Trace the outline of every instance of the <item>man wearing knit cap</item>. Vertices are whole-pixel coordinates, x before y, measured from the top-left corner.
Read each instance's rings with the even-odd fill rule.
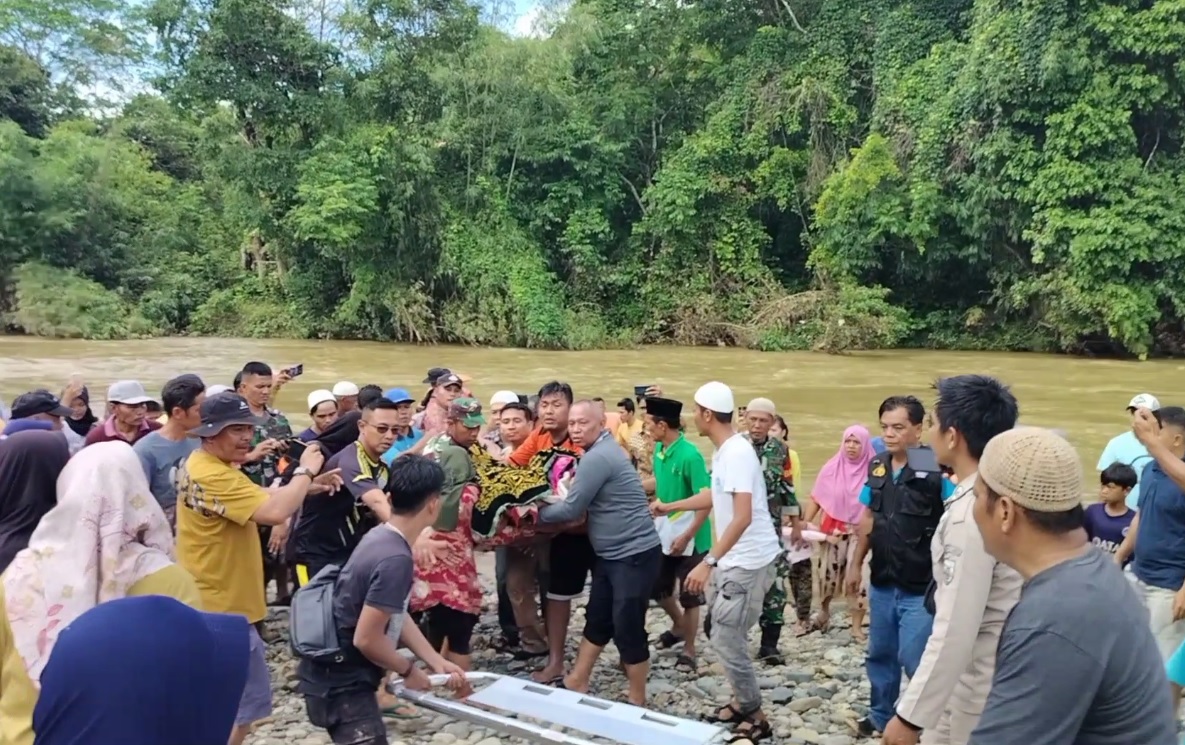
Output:
[[[764,598],[775,578],[774,561],[783,551],[769,515],[765,479],[753,448],[733,427],[734,398],[730,387],[715,381],[701,386],[694,396],[695,406],[694,423],[699,435],[708,437],[716,448],[711,467],[711,487],[690,498],[668,503],[657,502],[652,506],[657,514],[712,508],[715,542],[701,563],[687,575],[686,590],[695,593],[708,586],[711,629],[708,633],[733,689],[733,699],[709,720],[734,726],[736,733],[756,741],[772,736],[772,728],[761,708],[761,692],[748,650],[747,633],[759,618]]]
[[[775,532],[780,537],[784,515],[793,527],[796,537],[800,529],[799,522],[800,509],[794,494],[792,465],[787,445],[780,439],[768,436],[777,414],[775,405],[770,399],[758,397],[749,402],[746,415],[748,430],[744,435],[756,452],[761,465],[767,492],[768,507]],[[782,552],[775,561],[776,579],[766,594],[759,623],[762,632],[757,658],[772,666],[784,663],[778,649],[786,602],[786,587],[790,580],[790,564]]]
[[[1158,649],[1139,596],[1110,557],[1089,544],[1084,529],[1082,466],[1072,445],[1048,429],[1025,427],[1004,432],[990,440],[980,459],[973,515],[989,554],[1016,570],[1026,580],[1021,596],[1004,625],[997,650],[994,680],[983,714],[970,739],[971,745],[1072,743],[1078,745],[1176,745],[1175,713]]]
[[[974,484],[979,461],[989,440],[1014,427],[1018,416],[1017,400],[1006,386],[994,378],[980,375],[961,375],[938,380],[935,385],[938,396],[934,406],[929,441],[939,462],[953,469],[958,486],[948,500],[931,544],[934,581],[926,603],[934,612],[934,624],[917,669],[896,705],[896,714],[885,727],[883,742],[889,745],[929,745],[966,745],[982,711],[991,687],[997,642],[1004,622],[1019,596],[1022,580],[1016,572],[987,553],[972,514]],[[867,728],[867,720],[861,721],[861,735]],[[998,745],[1022,745],[1010,741]]]

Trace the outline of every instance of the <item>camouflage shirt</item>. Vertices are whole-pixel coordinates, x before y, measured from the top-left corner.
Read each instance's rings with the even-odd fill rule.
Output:
[[[791,458],[786,444],[777,438],[768,437],[761,443],[754,442],[750,433],[742,434],[754,447],[763,470],[771,515],[780,524],[783,513],[789,516],[797,516],[801,513],[794,489],[794,477]]]
[[[252,450],[260,443],[267,439],[274,439],[281,440],[293,437],[293,431],[288,420],[281,412],[265,407],[265,422],[256,426],[251,443]],[[279,474],[278,466],[281,455],[277,453],[267,456],[261,460],[254,463],[243,464],[242,471],[251,481],[265,488],[271,486]]]

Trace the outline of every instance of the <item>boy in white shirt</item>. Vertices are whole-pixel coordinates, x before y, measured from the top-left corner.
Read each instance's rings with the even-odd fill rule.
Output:
[[[709,382],[696,391],[694,421],[699,435],[708,437],[716,448],[712,460],[712,488],[685,500],[653,505],[657,514],[709,508],[713,509],[714,545],[702,562],[687,575],[685,590],[695,593],[707,588],[709,596],[710,641],[718,653],[733,689],[733,699],[709,720],[734,725],[736,733],[756,742],[772,737],[771,726],[761,709],[761,694],[746,637],[760,616],[763,600],[775,577],[774,562],[782,547],[769,515],[763,471],[754,449],[733,427],[734,398],[730,389],[721,382]]]

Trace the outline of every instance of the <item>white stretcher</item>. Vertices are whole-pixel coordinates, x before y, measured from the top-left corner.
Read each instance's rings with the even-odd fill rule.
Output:
[[[559,726],[623,745],[714,745],[725,741],[727,731],[720,726],[668,715],[628,704],[610,701],[516,677],[473,671],[466,676],[476,692],[465,700],[442,698],[429,691],[408,690],[398,681],[393,681],[389,690],[397,696],[424,708],[541,745],[605,745],[549,728]],[[431,675],[432,686],[442,687],[448,678],[443,675]],[[546,724],[534,724],[518,717],[534,719]]]

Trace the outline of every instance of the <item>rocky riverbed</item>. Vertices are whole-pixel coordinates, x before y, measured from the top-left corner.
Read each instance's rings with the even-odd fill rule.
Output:
[[[831,631],[792,638],[788,627],[783,633],[782,650],[786,658],[785,666],[758,666],[759,681],[765,696],[767,714],[773,723],[777,742],[786,745],[853,745],[870,742],[857,737],[848,723],[865,715],[870,690],[863,671],[864,649],[852,642],[845,613],[836,613]],[[729,686],[715,655],[701,633],[699,670],[695,673],[675,668],[675,652],[659,652],[652,647],[652,668],[649,687],[650,709],[695,719],[728,700]],[[261,724],[247,741],[248,745],[330,745],[328,735],[308,722],[301,697],[295,693],[295,663],[285,642],[286,612],[278,608],[267,623],[280,639],[269,645],[269,663],[272,675],[275,705],[272,719]],[[424,710],[417,719],[387,721],[392,745],[493,745],[523,741],[499,736],[497,732],[452,719]],[[475,634],[474,669],[523,676],[535,669],[532,663],[517,662],[491,648],[498,635],[493,592],[489,592],[485,614]],[[615,648],[610,644],[596,667],[591,694],[624,702],[626,689]],[[648,619],[652,642],[669,626],[664,612],[652,607]],[[568,660],[574,658],[584,614],[582,605],[574,610]],[[752,650],[757,647],[757,628],[753,629]]]

